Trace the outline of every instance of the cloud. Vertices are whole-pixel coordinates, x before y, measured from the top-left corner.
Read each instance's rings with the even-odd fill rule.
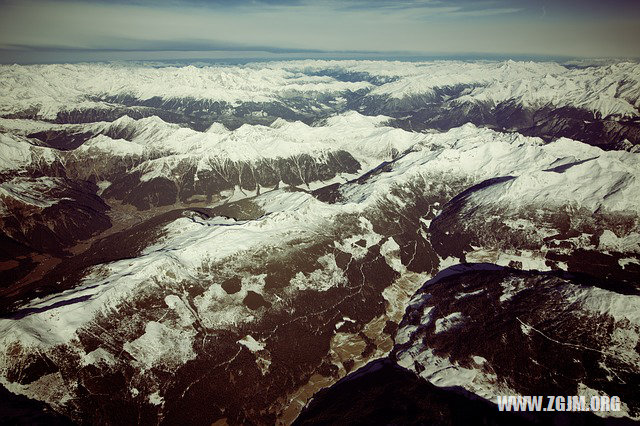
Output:
[[[471,10],[463,10],[453,11],[447,14],[450,17],[476,17],[491,16],[509,14],[521,12],[524,9],[518,8],[497,8],[493,9]]]
[[[574,12],[559,20],[559,2],[545,5],[552,19],[540,19],[540,3],[521,0],[454,1],[426,0],[391,1],[387,0],[329,0],[322,2],[306,0],[233,0],[139,1],[132,3],[26,0],[3,2],[0,23],[0,61],[10,61],[8,52],[31,52],[33,59],[46,52],[196,52],[265,52],[273,54],[353,53],[424,54],[459,54],[466,53],[586,56],[639,56],[635,40],[640,39],[637,16],[632,14],[622,17],[600,14],[596,17]]]

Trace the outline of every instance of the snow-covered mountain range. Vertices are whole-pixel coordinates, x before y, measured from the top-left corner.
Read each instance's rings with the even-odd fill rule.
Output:
[[[640,66],[634,63],[620,63],[583,69],[566,67],[559,64],[529,62],[477,63],[445,61],[420,63],[363,61],[295,61],[257,64],[240,67],[169,67],[157,68],[122,65],[81,65],[3,66],[1,114],[30,115],[55,120],[61,112],[75,109],[108,108],[107,98],[127,97],[141,101],[159,98],[167,101],[182,99],[223,103],[235,106],[247,103],[268,103],[293,97],[338,98],[344,92],[366,92],[368,97],[385,96],[396,99],[439,97],[440,91],[466,87],[465,93],[456,96],[458,103],[491,103],[495,105],[509,101],[527,107],[572,107],[587,110],[598,116],[637,117],[639,108]]]
[[[377,358],[435,386],[459,386],[487,400],[498,394],[617,394],[625,405],[617,415],[640,419],[637,387],[640,277],[640,65],[631,62],[575,68],[556,63],[474,62],[298,61],[200,68],[92,64],[0,67],[0,266],[0,382],[7,390],[45,403],[78,423],[292,423],[314,394]],[[538,368],[525,378],[516,371],[523,365]]]

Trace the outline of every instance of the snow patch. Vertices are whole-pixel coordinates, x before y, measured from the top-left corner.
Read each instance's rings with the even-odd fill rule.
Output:
[[[163,324],[155,321],[150,321],[146,324],[144,334],[135,340],[124,344],[123,348],[135,359],[134,363],[137,364],[140,369],[144,371],[154,367],[159,367],[173,371],[183,365],[188,361],[194,359],[196,355],[193,349],[193,339],[196,332],[192,329],[186,330],[170,328]]]
[[[157,391],[149,395],[148,400],[151,404],[158,406],[162,406],[164,403],[164,399],[160,396],[159,391]]]
[[[445,317],[437,319],[435,322],[435,329],[434,333],[437,334],[442,332],[447,331],[459,325],[463,322],[463,317],[461,312],[455,312],[450,314]]]
[[[254,353],[259,352],[265,349],[267,345],[263,342],[255,340],[251,335],[247,335],[242,339],[238,340],[237,344],[238,343],[244,346],[252,352]]]
[[[640,233],[636,232],[631,232],[628,234],[620,237],[610,230],[605,230],[600,237],[598,246],[599,250],[629,253],[640,253]]]

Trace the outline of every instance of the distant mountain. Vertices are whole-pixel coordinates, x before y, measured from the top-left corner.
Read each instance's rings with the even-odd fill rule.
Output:
[[[640,65],[636,63],[615,63],[584,67],[563,66],[555,63],[520,62],[457,62],[313,61],[309,60],[220,67],[175,67],[153,68],[131,65],[78,65],[2,66],[0,116],[10,118],[33,118],[60,123],[82,123],[114,120],[125,115],[138,119],[155,115],[166,121],[204,131],[213,123],[219,122],[232,129],[244,124],[269,124],[278,118],[309,123],[349,110],[356,110],[365,114],[383,114],[394,118],[393,125],[418,131],[428,128],[446,130],[468,122],[545,138],[549,141],[559,137],[568,137],[611,149],[632,149],[640,140],[639,119]]]

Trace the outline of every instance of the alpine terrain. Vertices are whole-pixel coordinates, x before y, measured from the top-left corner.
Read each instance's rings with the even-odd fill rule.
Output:
[[[329,423],[458,424],[481,418],[487,424],[621,424],[640,419],[640,64],[631,62],[589,63],[457,61],[298,61],[190,66],[155,63],[109,63],[0,66],[0,379],[2,398],[0,415],[13,422],[97,424],[325,424]],[[498,395],[619,396],[620,411],[580,413],[500,413],[495,403]]]

